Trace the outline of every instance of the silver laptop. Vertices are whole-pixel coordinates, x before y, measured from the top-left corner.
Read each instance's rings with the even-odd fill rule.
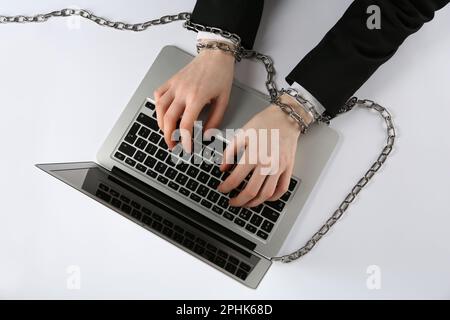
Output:
[[[180,153],[168,151],[161,132],[157,126],[154,102],[151,95],[158,87],[189,62],[194,57],[173,46],[163,48],[128,104],[98,153],[96,163],[90,162],[36,165],[41,169],[187,252],[238,281],[252,288],[256,288],[271,265],[271,257],[276,256],[337,144],[338,134],[327,126],[317,125],[300,139],[294,173],[287,193],[278,201],[265,203],[255,208],[238,208],[228,206],[228,199],[238,193],[239,189],[225,195],[216,190],[218,184],[226,178],[227,173],[222,173],[213,159],[222,155],[208,142],[201,142],[203,149],[189,157]],[[269,100],[267,96],[241,84],[234,83],[229,106],[221,128],[240,128],[255,114],[268,106]],[[226,140],[219,136],[212,142],[226,144]]]

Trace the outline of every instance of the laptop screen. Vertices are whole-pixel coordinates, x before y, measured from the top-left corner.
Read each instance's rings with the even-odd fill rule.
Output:
[[[94,163],[78,163],[53,165],[52,169],[40,167],[52,175],[122,215],[221,271],[249,285],[246,281],[251,275],[260,262],[266,265],[267,261],[253,253],[254,244],[225,228],[192,209],[187,207],[171,198],[162,192],[137,181],[131,181],[124,172],[116,171],[110,172]],[[257,278],[262,277],[266,270],[262,273],[259,269]]]

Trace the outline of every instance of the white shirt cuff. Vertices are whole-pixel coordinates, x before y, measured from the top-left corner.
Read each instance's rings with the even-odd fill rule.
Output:
[[[291,88],[296,90],[301,95],[306,99],[312,103],[316,108],[316,110],[320,115],[324,113],[326,110],[320,102],[308,91],[299,84],[295,82],[291,85]]]
[[[224,42],[231,44],[234,44],[231,40],[217,34],[211,33],[212,32],[199,31],[197,35],[197,40],[210,40]]]

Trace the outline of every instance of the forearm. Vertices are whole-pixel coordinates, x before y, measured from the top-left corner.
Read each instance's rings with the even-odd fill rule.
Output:
[[[255,40],[262,14],[264,4],[264,0],[197,0],[191,19],[193,22],[208,26],[220,28],[229,32],[234,33],[240,36],[242,45],[246,48],[251,49]]]
[[[381,65],[389,60],[406,38],[420,29],[422,25],[433,18],[435,12],[447,4],[450,0],[355,0],[335,26],[331,29],[323,39],[292,71],[286,78],[288,83],[297,82],[307,90],[325,107],[327,114],[334,116],[338,110]],[[381,8],[381,30],[371,30],[367,28],[366,23],[367,15],[366,11],[369,6],[375,4]]]

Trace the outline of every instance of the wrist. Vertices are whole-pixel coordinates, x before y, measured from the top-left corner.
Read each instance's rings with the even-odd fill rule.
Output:
[[[293,108],[295,112],[297,112],[304,120],[306,125],[309,126],[313,123],[315,122],[314,116],[309,112],[307,111],[306,106],[301,105],[300,102],[288,94],[284,93],[280,96],[280,101],[283,103],[287,104]]]
[[[197,43],[197,52],[200,54],[217,57],[226,57],[230,58],[231,56],[233,62],[238,61],[240,57],[238,54],[237,46],[231,43],[219,41],[199,40]],[[226,60],[231,60],[229,59],[223,58]]]

